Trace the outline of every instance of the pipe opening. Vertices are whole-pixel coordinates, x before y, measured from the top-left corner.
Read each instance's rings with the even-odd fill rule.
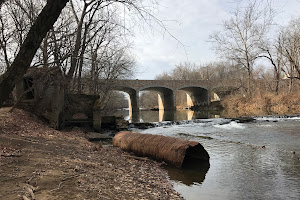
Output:
[[[202,145],[200,144],[198,144],[194,146],[189,146],[186,150],[185,156],[182,165],[182,167],[186,167],[192,164],[193,165],[197,163],[198,164],[208,163],[209,165],[209,155]]]

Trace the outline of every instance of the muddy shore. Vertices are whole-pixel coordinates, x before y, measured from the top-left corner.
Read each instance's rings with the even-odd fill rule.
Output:
[[[85,134],[80,130],[65,132],[57,131],[50,128],[33,116],[21,110],[16,110],[12,113],[8,113],[8,108],[1,108],[0,114],[0,199],[43,199],[47,200],[68,199],[182,199],[178,193],[173,189],[167,177],[167,172],[160,167],[161,163],[148,159],[140,159],[118,148],[89,142],[84,138]]]

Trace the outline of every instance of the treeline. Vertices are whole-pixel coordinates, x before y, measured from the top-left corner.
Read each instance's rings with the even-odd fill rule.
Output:
[[[284,27],[277,25],[275,21],[276,13],[272,8],[271,4],[264,6],[263,1],[251,1],[247,5],[243,5],[237,8],[230,19],[224,22],[221,31],[216,32],[210,36],[210,41],[214,50],[218,56],[215,62],[204,64],[200,64],[188,62],[177,64],[173,70],[165,72],[157,76],[157,79],[191,80],[208,80],[220,82],[225,80],[239,82],[240,91],[242,95],[250,95],[255,92],[259,88],[266,92],[277,94],[281,92],[298,92],[299,88],[300,72],[300,16],[292,19]]]
[[[241,89],[224,99],[222,103],[228,116],[254,115],[275,114],[283,114],[300,113],[299,83],[300,77],[300,18],[299,16],[290,20],[287,26],[284,27],[276,25],[276,13],[272,7],[272,1],[267,6],[263,6],[263,1],[252,1],[247,6],[238,8],[233,14],[232,18],[224,22],[222,27],[222,31],[214,33],[210,38],[217,55],[239,67],[247,74],[247,84],[242,85],[245,90]]]
[[[25,92],[32,92],[32,81],[37,85],[50,86],[52,81],[59,81],[68,93],[76,93],[95,94],[100,96],[101,109],[112,109],[118,106],[124,106],[124,95],[111,91],[109,84],[102,84],[101,79],[109,80],[129,78],[133,77],[135,65],[135,59],[130,50],[133,38],[133,29],[138,27],[154,27],[169,32],[161,21],[154,16],[158,4],[156,1],[126,0],[28,0],[0,0],[0,108],[7,99],[12,99],[12,92],[16,84],[22,81],[24,74],[30,70],[30,74],[35,71],[38,78],[25,80],[28,85]],[[106,105],[113,99],[119,99],[119,102],[113,105]],[[44,94],[39,93],[39,99]]]
[[[244,70],[247,74],[247,83],[246,87],[248,95],[252,93],[257,87],[254,82],[259,79],[269,82],[274,82],[274,86],[268,89],[277,94],[280,92],[281,82],[284,78],[289,80],[288,91],[298,90],[299,83],[295,81],[300,79],[300,17],[291,20],[286,27],[276,26],[276,13],[272,7],[272,1],[265,6],[264,1],[252,1],[245,6],[241,6],[236,9],[231,18],[223,23],[222,30],[215,33],[210,36],[210,40],[217,55],[221,58],[230,62]],[[268,65],[272,67],[272,71],[267,71],[264,62],[268,62]],[[286,90],[285,86],[281,90]],[[257,71],[261,68],[260,72]]]
[[[125,27],[124,20],[121,16],[124,11],[122,5],[128,8],[135,6],[138,10],[140,5],[130,5],[125,1],[99,1],[93,0],[87,1],[75,0],[71,0],[63,10],[53,27],[47,33],[39,47],[31,63],[30,67],[35,68],[51,68],[56,67],[61,69],[70,85],[69,86],[69,91],[82,92],[82,78],[89,78],[90,88],[90,92],[97,93],[99,89],[97,86],[97,80],[102,79],[115,79],[121,77],[132,75],[134,64],[134,59],[128,52],[130,45],[130,41],[126,37],[130,34],[129,27]],[[47,1],[41,0],[37,1],[33,0],[11,0],[4,3],[1,7],[0,49],[2,56],[0,58],[0,68],[2,73],[9,69],[24,41],[27,34],[45,5]]]
[[[247,110],[246,108],[253,109],[245,112],[254,114],[258,112],[278,113],[282,112],[300,112],[297,106],[300,90],[300,17],[292,18],[285,27],[277,25],[275,21],[276,13],[273,9],[271,3],[266,5],[264,1],[250,1],[245,5],[241,5],[232,13],[232,17],[228,20],[224,21],[222,25],[222,30],[214,33],[210,37],[210,41],[218,57],[216,61],[208,64],[182,63],[178,64],[173,70],[165,72],[157,76],[157,79],[176,80],[209,80],[213,83],[232,82],[232,86],[237,89],[231,91],[231,95],[223,100],[223,106],[229,110]],[[184,94],[182,94],[179,100],[183,106],[186,99]],[[292,100],[288,101],[287,96]],[[151,99],[143,97],[142,99]]]
[[[54,0],[50,1],[42,0],[1,0],[0,9],[0,95],[0,107],[13,89],[17,81],[22,79],[23,76],[29,68],[37,68],[46,72],[49,69],[58,68],[62,73],[67,90],[72,93],[82,93],[84,89],[91,94],[107,93],[108,89],[102,87],[97,81],[101,79],[115,79],[132,77],[134,69],[135,60],[130,51],[133,35],[133,29],[140,25],[155,26],[165,30],[163,23],[154,17],[153,13],[156,8],[157,2],[153,1],[129,0]]]

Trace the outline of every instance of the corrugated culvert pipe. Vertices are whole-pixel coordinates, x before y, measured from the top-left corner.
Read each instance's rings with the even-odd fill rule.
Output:
[[[145,156],[153,158],[160,161],[163,161],[179,168],[184,167],[184,163],[194,161],[192,160],[198,161],[200,160],[209,162],[209,155],[202,145],[198,142],[185,140],[177,138],[162,136],[158,135],[144,134],[134,132],[126,131],[122,131],[115,135],[113,142],[113,146],[118,146],[124,150],[132,152],[139,156]]]

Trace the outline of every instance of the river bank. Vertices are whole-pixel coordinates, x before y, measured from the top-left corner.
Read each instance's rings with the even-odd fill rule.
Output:
[[[8,109],[1,108],[0,113],[0,179],[1,183],[0,190],[0,199],[77,199],[182,199],[178,193],[173,189],[167,177],[167,172],[161,168],[160,163],[147,159],[141,160],[132,155],[112,146],[104,146],[100,144],[88,142],[85,138],[83,132],[79,130],[75,130],[68,132],[62,132],[51,129],[33,116],[21,110],[16,110],[12,113],[8,113]]]
[[[251,116],[274,115],[285,115],[300,114],[300,102],[299,93],[287,93],[289,94],[284,93],[276,95],[272,93],[258,93],[258,94],[250,96],[231,95],[222,100],[221,104],[224,109],[222,112],[222,117],[228,117]]]

